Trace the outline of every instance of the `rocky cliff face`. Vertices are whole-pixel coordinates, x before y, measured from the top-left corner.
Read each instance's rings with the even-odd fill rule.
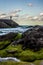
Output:
[[[8,19],[0,19],[0,28],[11,28],[12,27],[13,28],[19,26],[15,21]]]

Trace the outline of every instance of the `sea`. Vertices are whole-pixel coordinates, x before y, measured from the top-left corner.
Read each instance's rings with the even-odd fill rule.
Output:
[[[0,28],[0,35],[4,35],[10,33],[11,32],[18,33],[22,33],[29,29],[33,27],[33,26],[22,25],[20,26],[19,26],[15,28]]]

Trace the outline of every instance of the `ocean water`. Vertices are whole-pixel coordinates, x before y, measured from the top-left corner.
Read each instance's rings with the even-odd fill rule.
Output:
[[[18,26],[20,27],[12,28],[0,28],[0,35],[4,35],[9,33],[10,32],[16,32],[14,33],[18,32],[16,33],[22,33],[31,28],[33,26]]]

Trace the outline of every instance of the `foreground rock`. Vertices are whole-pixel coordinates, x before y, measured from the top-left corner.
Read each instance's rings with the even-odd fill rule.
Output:
[[[9,40],[10,41],[14,41],[14,39],[18,34],[19,33],[15,33],[11,32],[5,35],[1,35],[0,37],[0,41]]]
[[[39,48],[43,48],[43,27],[41,26],[34,26],[32,29],[28,30],[27,31],[23,33],[22,38],[23,39],[19,39],[19,40],[15,42],[14,40],[13,45],[15,45],[15,43],[18,44],[22,44],[23,46],[22,47],[24,51],[26,48],[34,49],[32,50],[37,51],[41,49]]]
[[[0,35],[0,50],[2,50],[6,48],[10,45],[13,45],[11,43],[15,40],[17,40],[21,38],[22,34],[18,33],[15,33],[11,32],[5,35]],[[12,53],[16,51],[11,50],[13,51],[10,50],[7,52]]]
[[[10,42],[13,42],[18,34],[19,33],[15,33],[11,32],[5,35],[1,35],[0,38],[0,50],[4,49],[12,43]]]
[[[8,19],[0,19],[0,28],[13,28],[19,26],[15,21]]]
[[[31,29],[27,31],[23,34],[24,36],[23,35],[24,39],[24,43],[23,47],[26,47],[23,49],[29,48],[34,50],[35,51],[40,50],[40,48],[43,48],[43,27],[41,26],[36,26]]]

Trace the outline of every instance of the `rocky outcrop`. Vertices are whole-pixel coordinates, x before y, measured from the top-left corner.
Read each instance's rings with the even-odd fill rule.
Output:
[[[0,19],[0,28],[13,28],[19,26],[15,21],[8,19]]]
[[[17,35],[19,33],[15,33],[11,32],[5,35],[1,35],[0,37],[0,41],[9,40],[10,41],[14,41],[14,39]]]
[[[6,48],[10,45],[12,46],[12,42],[21,38],[21,34],[17,33],[16,33],[11,32],[5,35],[0,35],[0,50],[2,50]],[[12,50],[11,52],[13,53]],[[10,54],[10,51],[9,52]]]
[[[34,49],[32,50],[37,51],[41,49],[39,48],[43,48],[43,27],[41,26],[34,26],[32,29],[28,30],[27,31],[23,33],[22,38],[23,39],[18,39],[20,40],[16,41],[16,44],[22,44],[24,46],[22,47],[24,51],[26,48]],[[15,41],[13,44],[15,45]]]
[[[24,49],[27,48],[33,49],[34,51],[41,50],[39,49],[43,47],[43,27],[41,26],[36,26],[31,29],[27,31],[23,34],[24,36],[23,35],[24,39],[24,43],[23,47]]]

